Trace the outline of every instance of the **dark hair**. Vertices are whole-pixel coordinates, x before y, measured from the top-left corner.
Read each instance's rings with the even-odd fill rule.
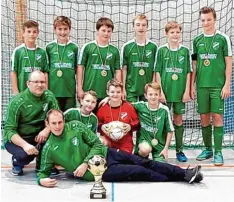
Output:
[[[201,14],[205,14],[212,13],[215,20],[216,20],[216,10],[215,12],[214,8],[208,7],[202,7],[199,12],[199,16],[200,18]]]
[[[109,18],[105,17],[101,17],[96,23],[96,30],[98,30],[101,28],[99,27],[105,26],[112,28],[112,32],[114,30],[114,26],[113,21]]]
[[[25,30],[25,28],[29,28],[33,27],[37,28],[38,32],[39,30],[39,26],[38,22],[31,20],[26,20],[28,21],[24,22],[22,28],[24,32]]]

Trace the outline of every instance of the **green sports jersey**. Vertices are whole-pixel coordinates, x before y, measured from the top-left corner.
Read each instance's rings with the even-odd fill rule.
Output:
[[[155,59],[155,57],[157,49],[157,45],[153,42],[152,41],[147,39],[146,44],[137,44],[134,38],[123,45],[121,52],[121,65],[123,66],[127,65],[127,72],[125,88],[127,92],[128,95],[135,96],[140,96],[144,95],[144,85],[152,81],[153,77],[153,71]],[[142,69],[144,74],[140,76]]]
[[[140,141],[146,140],[147,142],[151,143],[151,141],[154,137],[154,131],[156,127],[157,132],[155,136],[156,139],[158,140],[159,146],[164,147],[166,143],[167,133],[170,132],[174,131],[174,129],[170,114],[168,107],[160,103],[158,109],[152,110],[154,109],[150,109],[147,102],[139,101],[141,102],[132,103],[137,112],[140,123],[141,128],[140,128],[137,139],[137,142]],[[151,147],[157,147],[155,146],[151,145],[153,146]]]
[[[64,112],[65,120],[67,122],[74,121],[72,120],[77,120],[85,124],[92,132],[96,133],[97,131],[98,124],[98,120],[95,114],[91,112],[89,115],[82,114],[80,110],[80,108],[71,108]]]
[[[208,87],[223,88],[225,81],[225,74],[226,68],[225,57],[232,56],[231,43],[229,37],[217,30],[215,35],[206,35],[203,33],[199,35],[193,39],[193,53],[196,57],[197,64],[196,67],[196,81],[197,87]],[[206,58],[209,60],[210,64],[206,66],[204,63]],[[208,56],[206,56],[207,54],[208,52]]]
[[[141,102],[138,102],[132,103],[137,112],[141,127],[138,133],[137,142],[140,141],[146,140],[147,142],[151,143],[151,141],[154,137],[155,132],[154,131],[156,128],[157,132],[155,136],[155,137],[158,141],[158,145],[162,147],[164,147],[166,143],[167,133],[170,132],[174,131],[174,129],[170,114],[168,107],[160,103],[158,109],[152,110],[154,109],[150,109],[147,102],[139,101]],[[155,146],[151,145],[153,146],[151,147],[157,147]]]
[[[49,89],[54,93],[56,97],[75,97],[76,89],[76,82],[75,78],[78,58],[78,45],[70,40],[67,44],[58,44],[56,39],[53,41],[46,45],[46,51],[48,55],[49,63]],[[58,75],[60,71],[62,71],[62,75]]]
[[[51,109],[59,109],[56,98],[50,90],[46,90],[41,97],[38,97],[33,94],[27,89],[13,97],[8,106],[5,122],[4,133],[4,143],[11,141],[12,136],[16,134],[20,135],[23,139],[28,140],[34,140],[35,136],[42,130],[44,129],[45,125],[44,121],[46,117],[47,112]]]
[[[155,66],[155,71],[159,73],[161,78],[161,82],[162,88],[166,98],[167,102],[181,102],[183,98],[183,95],[185,91],[187,79],[187,74],[191,72],[192,72],[191,62],[189,50],[188,48],[182,45],[180,45],[178,49],[170,49],[168,44],[159,47],[156,57]],[[172,77],[176,75],[176,78]]]
[[[89,159],[90,159],[95,155],[100,155],[106,158],[107,152],[107,147],[102,144],[97,136],[82,123],[78,121],[72,121],[65,124],[63,132],[60,136],[56,136],[51,134],[44,147],[42,152],[41,159],[40,171],[37,175],[37,181],[39,185],[40,179],[46,178],[50,176],[51,169],[55,165],[59,165],[63,167],[66,171],[70,172],[74,172],[78,166],[82,164],[83,162],[87,163]],[[82,178],[89,181],[94,179],[93,175],[89,172],[88,170]]]
[[[48,72],[48,61],[46,53],[46,51],[42,48],[38,46],[35,48],[27,48],[25,44],[21,44],[21,45],[14,49],[12,56],[12,66],[11,71],[12,71],[16,72],[17,76],[18,89],[20,93],[21,92],[27,88],[26,82],[28,81],[28,77],[31,72],[35,70],[39,70],[43,72]]]
[[[111,44],[104,46],[97,46],[97,45],[96,41],[91,41],[83,46],[80,53],[78,64],[82,65],[84,68],[83,89],[84,91],[93,90],[97,93],[99,99],[100,98],[104,98],[107,96],[106,92],[106,88],[107,82],[113,78],[114,78],[116,70],[120,70],[120,56],[118,48]]]

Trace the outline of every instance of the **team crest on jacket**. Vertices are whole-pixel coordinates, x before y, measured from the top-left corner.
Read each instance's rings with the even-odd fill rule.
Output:
[[[74,54],[74,52],[73,51],[69,51],[67,55],[69,57],[67,58],[72,58]]]
[[[125,119],[127,116],[128,115],[127,112],[121,112],[120,118],[123,119]]]
[[[184,62],[184,56],[179,56],[178,60],[180,64],[183,64]]]
[[[41,54],[36,54],[36,61],[40,62],[42,57]]]
[[[113,55],[111,52],[107,52],[106,60],[111,60],[112,59]]]
[[[73,145],[76,146],[78,145],[78,139],[79,138],[75,137],[74,138],[73,137],[71,141]]]
[[[150,50],[146,50],[146,54],[145,54],[147,58],[150,58],[152,55],[152,51]]]
[[[213,45],[213,49],[216,50],[219,48],[219,42],[214,42]]]

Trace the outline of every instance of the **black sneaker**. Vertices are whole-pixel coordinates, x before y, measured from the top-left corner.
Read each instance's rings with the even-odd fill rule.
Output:
[[[12,169],[12,173],[11,171],[12,175],[17,176],[22,176],[23,175],[23,171],[22,167],[18,166],[13,166]]]
[[[56,176],[60,174],[60,171],[56,168],[55,167],[51,169],[51,173],[50,176]]]
[[[204,178],[202,173],[200,172],[198,172],[197,176],[195,178],[194,182],[198,183],[204,179],[202,178]]]
[[[185,178],[184,176],[185,181],[187,181],[189,183],[193,183],[195,180],[198,174],[199,173],[200,173],[201,166],[199,165],[197,166],[192,169],[187,168],[187,170],[185,172]]]

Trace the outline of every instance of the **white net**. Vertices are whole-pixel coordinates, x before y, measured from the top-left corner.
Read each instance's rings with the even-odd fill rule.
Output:
[[[198,16],[199,9],[204,6],[213,6],[217,12],[217,28],[228,35],[233,42],[234,36],[234,5],[233,0],[149,0],[151,1],[143,0],[138,1],[130,0],[109,0],[105,1],[99,0],[88,0],[84,1],[78,0],[67,0],[63,1],[51,0],[26,0],[27,15],[28,19],[32,19],[38,21],[40,25],[40,32],[38,44],[43,47],[55,38],[53,31],[53,21],[56,16],[61,15],[69,16],[72,22],[71,39],[77,43],[81,49],[83,44],[95,38],[95,24],[98,18],[104,16],[109,17],[113,20],[115,28],[111,41],[120,48],[127,41],[133,37],[132,20],[137,13],[142,13],[146,14],[149,20],[149,24],[148,37],[159,45],[165,44],[166,40],[164,34],[164,26],[170,20],[175,20],[182,24],[183,33],[182,34],[182,42],[185,46],[190,47],[192,39],[201,31]],[[17,0],[2,0],[2,22],[1,26],[2,30],[1,41],[2,66],[1,70],[2,80],[1,82],[2,86],[2,121],[4,121],[4,112],[11,95],[9,74],[10,72],[10,57],[17,43],[16,38],[17,32],[16,28]],[[202,146],[201,131],[199,117],[196,111],[196,102],[189,102],[186,107],[186,113],[184,117],[185,129],[185,146],[189,146],[198,147]],[[232,81],[232,94],[229,99],[225,101],[225,131],[224,146],[234,146],[234,84]]]

